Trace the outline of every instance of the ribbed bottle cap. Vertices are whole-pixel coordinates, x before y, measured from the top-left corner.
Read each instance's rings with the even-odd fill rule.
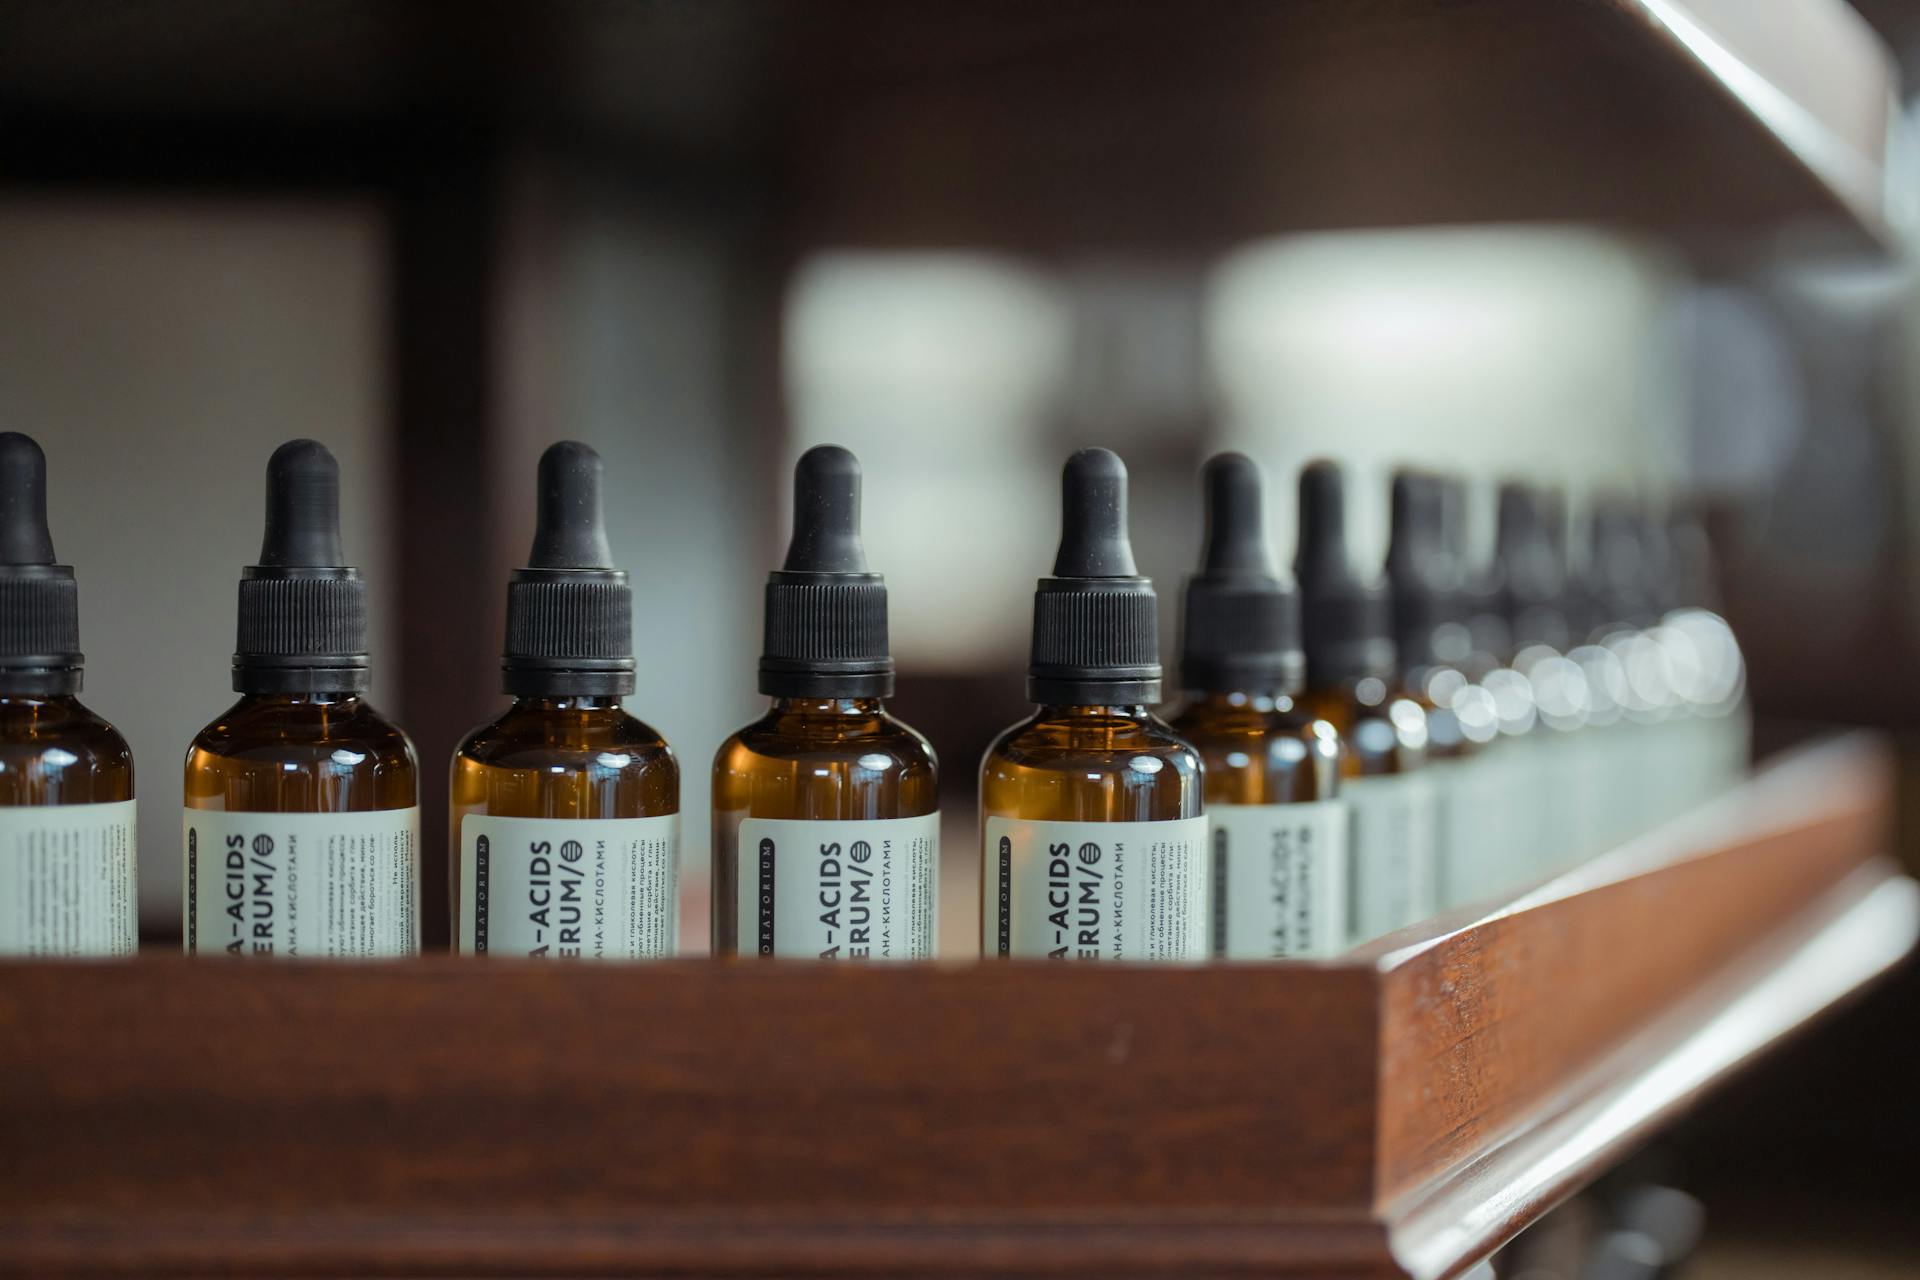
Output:
[[[1516,652],[1539,644],[1564,652],[1569,646],[1569,630],[1564,611],[1565,582],[1551,535],[1543,499],[1533,488],[1512,481],[1500,488],[1495,557],[1501,589],[1500,606],[1508,627],[1511,646]]]
[[[0,432],[0,692],[29,695],[65,695],[80,690],[83,660],[78,639],[77,588],[72,568],[56,563],[46,510],[46,460],[40,446],[24,433]]]
[[[1304,679],[1298,597],[1278,578],[1266,539],[1263,515],[1263,480],[1259,465],[1243,454],[1228,452],[1212,457],[1202,470],[1206,531],[1201,570],[1189,579],[1185,589],[1180,677],[1187,690],[1281,695],[1298,691]]]
[[[1393,636],[1402,672],[1454,663],[1465,656],[1465,627],[1464,574],[1459,560],[1446,535],[1444,482],[1438,477],[1403,469],[1393,477],[1391,496],[1391,530],[1386,569],[1392,600]]]
[[[1128,535],[1126,466],[1117,455],[1104,448],[1078,450],[1064,466],[1062,533],[1052,575],[1038,581],[1035,597],[1028,688],[1028,700],[1043,705],[1118,705],[1158,701],[1162,678],[1158,649],[1156,597],[1149,580],[1137,573]]]
[[[1390,681],[1394,674],[1395,655],[1390,604],[1383,582],[1362,580],[1354,570],[1346,539],[1343,474],[1336,463],[1322,460],[1303,469],[1299,489],[1299,535],[1294,572],[1301,598],[1303,643],[1309,684],[1326,687],[1370,676]]]
[[[233,657],[233,688],[243,693],[360,692],[370,687],[364,584],[357,569],[344,564],[339,527],[339,476],[337,462],[323,445],[303,438],[279,446],[268,463],[265,534],[258,564],[245,568],[239,585],[236,651]]]
[[[871,697],[892,694],[895,670],[888,646],[887,592],[882,575],[868,571],[860,529],[861,472],[856,457],[843,447],[822,444],[805,452],[795,467],[793,532],[784,566],[770,575],[765,591],[764,646],[759,668],[759,691],[775,697]]]
[[[628,694],[635,687],[630,588],[626,572],[612,568],[602,509],[602,460],[590,446],[569,440],[551,445],[540,458],[537,471],[536,532],[527,565],[513,572],[508,585],[505,646],[502,662],[504,692],[517,697]]]

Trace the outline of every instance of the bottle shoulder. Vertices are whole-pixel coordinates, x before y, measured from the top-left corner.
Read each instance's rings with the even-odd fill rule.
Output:
[[[1372,702],[1360,700],[1351,688],[1312,690],[1299,701],[1303,712],[1326,719],[1336,728],[1348,774],[1396,773],[1416,768],[1426,760],[1429,744],[1428,714],[1415,699],[1396,692]]]
[[[1167,722],[1175,734],[1205,753],[1212,742],[1243,747],[1269,741],[1286,741],[1301,744],[1312,754],[1338,754],[1340,730],[1326,717],[1300,709],[1290,703],[1280,706],[1221,706],[1190,702],[1170,715]]]
[[[794,762],[859,760],[865,767],[888,771],[923,769],[930,772],[938,768],[935,752],[924,736],[884,710],[861,716],[795,716],[774,710],[736,731],[719,746],[715,759],[716,772],[722,773],[749,768],[755,759]],[[876,759],[869,765],[868,757],[885,757],[884,765]]]
[[[638,768],[665,763],[677,768],[676,755],[659,731],[619,707],[593,714],[532,712],[512,707],[467,734],[456,749],[454,759],[499,768],[542,768],[561,766],[598,770]]]
[[[240,760],[302,759],[314,754],[355,753],[383,762],[414,761],[414,748],[404,732],[363,699],[350,705],[243,698],[206,726],[191,740],[189,757],[197,753]]]
[[[0,771],[43,776],[130,773],[133,761],[130,745],[111,723],[72,697],[56,699],[0,699]]]
[[[1031,769],[1054,769],[1094,772],[1124,772],[1133,768],[1130,762],[1144,757],[1172,765],[1176,773],[1198,775],[1202,767],[1199,751],[1172,726],[1155,715],[1057,718],[1041,710],[1002,733],[989,747],[985,759],[989,769],[996,761]]]

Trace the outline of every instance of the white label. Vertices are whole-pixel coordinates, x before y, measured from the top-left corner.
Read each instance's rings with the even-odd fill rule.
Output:
[[[602,959],[656,958],[673,955],[677,944],[679,815],[618,819],[521,818],[471,814],[462,817],[459,952],[540,957]]]
[[[63,956],[131,955],[137,948],[135,801],[105,803],[0,807],[0,955]]]
[[[747,818],[741,822],[737,870],[738,950],[743,955],[858,960],[916,960],[932,958],[936,945],[939,815],[885,820],[786,820]]]
[[[1351,909],[1349,918],[1352,940],[1361,943],[1426,918],[1434,912],[1438,815],[1432,781],[1418,774],[1373,776],[1343,780],[1341,792],[1351,809],[1350,847]]]
[[[188,809],[184,811],[185,882],[184,901],[185,948],[188,953],[275,956],[294,958],[398,956],[418,952],[418,807],[402,809],[330,813],[265,813]]]
[[[985,834],[988,899],[983,916],[983,955],[1152,962],[1201,961],[1207,959],[1208,819],[1203,817],[1157,822],[1047,822],[988,817]]]
[[[1213,955],[1234,960],[1332,956],[1343,950],[1347,927],[1347,807],[1339,800],[1273,805],[1221,805],[1210,807],[1213,901]]]
[[[1440,904],[1450,908],[1493,898],[1509,889],[1516,880],[1515,782],[1499,758],[1498,744],[1492,753],[1430,763],[1429,768],[1436,795],[1439,818],[1437,896]]]

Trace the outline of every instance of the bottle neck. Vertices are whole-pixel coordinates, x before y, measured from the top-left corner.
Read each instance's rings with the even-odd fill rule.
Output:
[[[51,701],[61,699],[70,699],[80,691],[83,684],[81,667],[0,670],[0,699],[29,699]]]
[[[77,712],[82,709],[78,699],[73,693],[44,693],[25,691],[15,688],[0,687],[0,708],[14,709],[27,713],[43,711],[54,712]]]
[[[853,697],[803,697],[777,696],[771,699],[770,714],[786,716],[870,718],[884,713],[882,699],[877,696]]]
[[[1195,690],[1189,696],[1187,707],[1193,711],[1227,713],[1252,711],[1259,712],[1290,709],[1293,702],[1292,695],[1269,691],[1227,690]]]
[[[243,694],[242,701],[243,705],[261,707],[310,707],[334,710],[352,710],[364,704],[364,695],[358,692],[341,691],[337,692],[260,692]]]
[[[1040,717],[1049,720],[1107,720],[1120,719],[1143,722],[1151,719],[1151,710],[1146,704],[1136,703],[1108,704],[1041,704],[1039,708]]]
[[[560,714],[624,713],[623,702],[619,696],[603,694],[568,694],[564,695],[528,695],[517,697],[511,705],[510,713],[531,715]]]

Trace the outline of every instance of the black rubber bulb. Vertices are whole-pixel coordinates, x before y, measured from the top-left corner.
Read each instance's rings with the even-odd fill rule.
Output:
[[[1212,575],[1243,575],[1274,578],[1275,570],[1264,533],[1262,475],[1257,463],[1243,454],[1228,451],[1211,458],[1203,469],[1206,532],[1201,573]]]
[[[537,480],[536,531],[527,567],[545,569],[610,569],[612,557],[604,525],[601,491],[603,464],[596,451],[581,442],[563,441],[550,446],[539,459]]]
[[[267,470],[267,505],[264,537],[258,565],[262,567],[345,567],[340,531],[338,464],[322,443],[300,438],[281,445],[270,458]]]
[[[1545,544],[1545,529],[1532,493],[1525,485],[1510,481],[1499,488],[1496,539],[1496,556],[1509,562],[1536,554]]]
[[[1127,470],[1121,459],[1110,450],[1095,447],[1079,450],[1070,457],[1063,470],[1063,507],[1062,532],[1052,576],[1059,578],[1138,577],[1128,533]]]
[[[1396,581],[1420,574],[1433,551],[1423,524],[1424,477],[1402,469],[1392,477],[1390,496],[1390,538],[1385,561],[1390,574]]]
[[[1304,586],[1348,581],[1354,577],[1346,539],[1344,477],[1337,463],[1321,459],[1302,469],[1299,484],[1299,534],[1295,565],[1296,578]]]
[[[0,432],[0,565],[53,565],[54,551],[47,520],[45,455],[38,443],[20,432]]]
[[[783,567],[784,572],[864,573],[868,571],[860,527],[861,475],[859,464],[852,452],[835,445],[820,445],[808,450],[797,462],[794,477],[794,512],[792,537]]]

